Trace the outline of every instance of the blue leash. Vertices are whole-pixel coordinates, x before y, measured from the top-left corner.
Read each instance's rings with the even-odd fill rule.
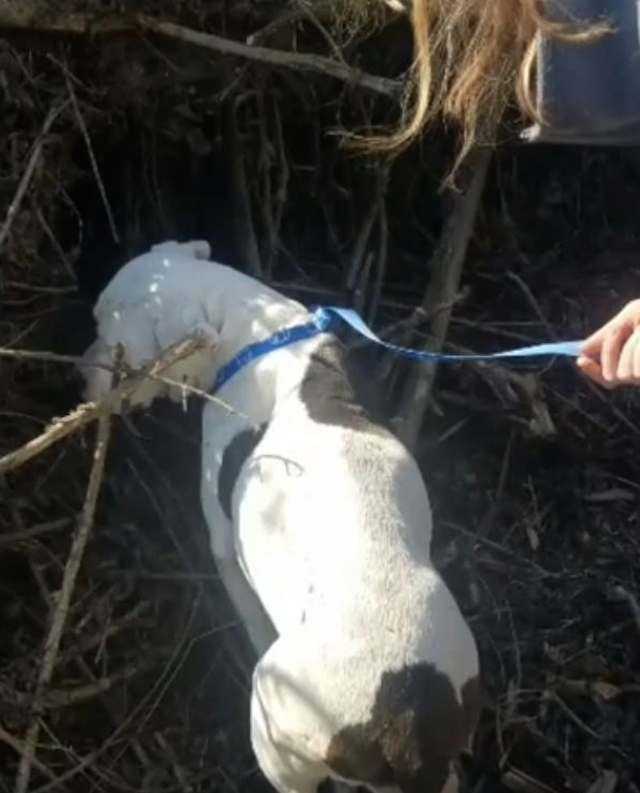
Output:
[[[354,310],[335,307],[319,307],[311,314],[311,322],[280,331],[263,341],[249,345],[219,370],[212,391],[216,392],[238,372],[250,363],[268,353],[320,334],[330,332],[336,321],[344,322],[360,335],[396,354],[415,361],[453,363],[469,361],[482,362],[500,359],[512,359],[550,356],[575,357],[579,355],[583,341],[571,341],[539,344],[490,354],[449,354],[415,350],[385,342],[375,335]]]

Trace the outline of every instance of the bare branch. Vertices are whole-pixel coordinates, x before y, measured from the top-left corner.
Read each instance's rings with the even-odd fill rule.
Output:
[[[97,502],[102,482],[111,427],[111,413],[103,413],[100,417],[95,448],[94,458],[84,503],[78,526],[65,567],[61,589],[57,601],[48,635],[45,643],[43,656],[34,696],[34,711],[33,720],[25,739],[23,752],[16,777],[15,793],[27,793],[40,729],[41,712],[47,689],[52,679],[77,577],[94,520]]]
[[[88,14],[39,14],[32,8],[23,8],[21,4],[5,4],[0,9],[0,28],[44,31],[52,33],[99,36],[130,33],[142,30],[223,54],[247,59],[277,66],[329,76],[340,81],[353,84],[375,93],[397,99],[402,96],[402,81],[369,74],[327,57],[308,53],[289,52],[258,46],[253,46],[143,15],[115,15],[98,17]]]
[[[446,337],[455,296],[458,292],[462,269],[481,197],[492,152],[488,149],[477,149],[469,160],[470,178],[468,189],[455,197],[452,210],[444,228],[440,242],[431,260],[429,285],[422,304],[422,310],[433,316],[431,331],[434,341],[431,351],[440,351]],[[417,368],[413,376],[409,378],[403,396],[399,413],[403,418],[401,432],[402,439],[410,448],[415,445],[429,399],[436,369],[435,364]]]
[[[62,69],[76,120],[84,139],[87,151],[98,190],[101,197],[113,239],[115,243],[120,243],[120,237],[104,183],[101,176],[88,128],[80,109],[69,73],[66,66],[52,58],[58,65]]]
[[[23,742],[16,738],[8,732],[0,725],[0,742],[12,748],[17,754],[22,755],[24,752],[24,747]],[[42,775],[52,781],[57,782],[56,776],[49,769],[49,768],[34,758],[33,765]],[[63,789],[67,789],[63,784],[59,785]]]
[[[257,46],[252,47],[245,44],[211,34],[204,33],[168,22],[162,22],[146,16],[139,16],[137,20],[140,27],[158,34],[181,40],[199,47],[266,63],[330,76],[341,81],[360,86],[374,92],[395,98],[400,96],[402,86],[399,81],[368,74],[326,57],[307,53],[287,52]]]
[[[69,103],[65,102],[50,110],[44,122],[40,133],[33,146],[27,165],[19,183],[14,197],[8,207],[6,217],[0,232],[0,251],[4,245],[9,234],[14,219],[24,198],[36,168],[41,152],[44,141],[56,119]]]
[[[140,373],[124,380],[96,403],[85,403],[66,416],[53,422],[43,433],[16,450],[0,458],[0,476],[19,467],[55,443],[86,426],[102,416],[108,415],[117,410],[118,406],[139,388],[147,378],[162,374],[165,370],[184,358],[205,347],[208,341],[201,338],[190,338],[171,347],[163,354],[143,368]]]
[[[71,522],[71,518],[62,518],[43,523],[27,528],[12,532],[0,533],[0,548],[11,546],[24,542],[41,535],[54,532],[59,531],[67,527]]]

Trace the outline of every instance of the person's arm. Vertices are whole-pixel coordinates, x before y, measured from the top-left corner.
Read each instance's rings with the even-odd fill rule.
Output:
[[[622,310],[600,329],[590,336],[583,344],[577,363],[582,372],[594,381],[607,388],[614,388],[621,385],[640,385],[640,300],[634,300],[626,305]]]

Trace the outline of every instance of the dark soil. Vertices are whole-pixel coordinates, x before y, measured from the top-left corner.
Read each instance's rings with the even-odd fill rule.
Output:
[[[369,312],[382,229],[375,223],[362,260],[372,257],[371,278],[350,290],[343,281],[380,180],[381,163],[345,153],[333,131],[387,121],[395,112],[389,100],[330,79],[228,58],[170,40],[134,34],[99,36],[5,30],[0,42],[1,81],[0,225],[16,192],[49,111],[62,108],[42,141],[42,150],[0,252],[0,347],[80,354],[92,338],[91,304],[117,266],[160,239],[206,237],[219,260],[250,270],[246,235],[252,226],[265,279],[306,302],[361,299]],[[510,367],[465,365],[442,368],[417,453],[432,496],[436,520],[435,557],[470,621],[481,651],[488,700],[467,782],[472,791],[636,791],[640,785],[640,615],[639,598],[640,399],[633,389],[608,394],[588,385],[567,362]],[[249,749],[247,711],[252,656],[216,575],[199,504],[199,402],[191,400],[187,409],[161,403],[145,414],[116,420],[96,519],[75,589],[51,683],[46,689],[29,791],[268,791]],[[480,351],[557,338],[580,338],[640,292],[640,155],[636,151],[522,147],[507,135],[492,164],[449,333],[450,345]],[[0,791],[14,790],[23,742],[35,717],[32,701],[49,626],[91,467],[94,431],[69,437],[0,479]],[[438,189],[450,161],[451,138],[438,130],[392,166],[385,202],[389,231],[387,270],[373,324],[380,330],[410,315],[428,285],[429,261],[446,210]],[[75,407],[81,395],[70,365],[0,358],[0,456],[18,448]],[[179,18],[172,3],[139,3],[150,14],[239,40],[269,23],[284,3],[183,3]],[[373,73],[396,77],[410,61],[410,37],[403,22],[349,36],[346,27],[328,28],[347,60]],[[276,31],[267,46],[330,54],[325,35],[308,19]],[[89,1],[74,10],[104,14],[120,10]],[[398,414],[397,389],[389,386],[386,412]],[[398,364],[386,387],[407,375],[409,364]],[[238,151],[245,165],[245,183],[237,179]]]

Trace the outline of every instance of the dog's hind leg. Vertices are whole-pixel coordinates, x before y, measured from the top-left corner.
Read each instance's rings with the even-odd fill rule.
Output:
[[[323,718],[315,702],[315,692],[310,691],[300,667],[301,655],[300,636],[279,638],[259,662],[253,674],[251,702],[251,744],[262,772],[278,793],[318,793],[318,788],[328,775],[328,769],[322,757],[323,737]]]

